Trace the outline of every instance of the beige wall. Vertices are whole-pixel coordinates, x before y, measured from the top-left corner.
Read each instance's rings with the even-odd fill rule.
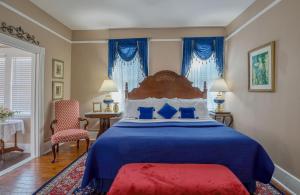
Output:
[[[5,22],[10,25],[18,26],[22,26],[23,29],[31,34],[35,35],[36,39],[40,42],[40,46],[45,48],[46,53],[45,56],[45,84],[44,88],[45,94],[44,93],[45,111],[45,118],[44,135],[45,141],[49,140],[50,134],[49,126],[51,118],[52,87],[52,58],[63,60],[65,64],[65,68],[64,83],[65,83],[64,90],[65,98],[70,98],[71,90],[71,44],[58,37],[47,31],[35,24],[0,5],[0,22]],[[44,12],[39,9],[27,0],[5,0],[5,2],[32,17],[47,26],[53,30],[58,32],[70,38],[71,36],[71,30],[66,27],[49,16]]]
[[[92,111],[92,102],[99,100],[98,90],[102,82],[107,76],[108,52],[107,47],[107,43],[85,43],[83,44],[72,44],[72,91],[71,97],[80,101],[80,107],[82,116],[85,112]],[[121,38],[148,37],[154,39],[181,39],[182,37],[203,36],[224,36],[225,28],[207,27],[201,28],[182,28],[160,29],[122,29],[104,30],[82,31],[73,31],[73,41],[92,41],[113,38]],[[182,50],[182,42],[177,40],[171,41],[149,41],[149,73],[152,74],[162,70],[171,70],[180,73]],[[95,122],[91,121],[89,128],[97,128]]]
[[[233,32],[241,26],[243,25],[247,22],[252,18],[254,17],[264,9],[274,2],[274,0],[257,0],[252,4],[243,12],[226,27],[226,31],[227,35],[231,34]]]
[[[300,24],[299,22],[300,14],[299,10],[300,6],[300,0],[284,0],[261,16],[237,34],[227,41],[227,59],[225,76],[227,80],[232,86],[232,93],[227,93],[227,106],[228,110],[232,111],[235,118],[235,127],[244,133],[258,140],[268,151],[275,163],[300,179],[300,147],[299,143],[300,133],[300,122],[299,118],[300,104],[300,93],[299,89],[300,77],[300,64],[299,60],[300,52]],[[274,93],[260,92],[248,92],[247,53],[250,50],[273,40],[276,41],[276,71],[275,75],[276,83],[276,90]]]

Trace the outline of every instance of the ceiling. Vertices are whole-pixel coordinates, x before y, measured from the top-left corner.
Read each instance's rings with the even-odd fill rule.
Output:
[[[226,26],[256,0],[31,0],[31,1],[50,15],[73,30],[111,29],[116,28],[150,28],[173,27],[219,26]]]

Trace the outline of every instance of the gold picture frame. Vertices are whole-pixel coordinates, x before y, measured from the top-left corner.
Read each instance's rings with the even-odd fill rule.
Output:
[[[52,61],[52,77],[55,79],[63,79],[64,77],[64,61],[56,59],[53,58]]]
[[[93,112],[101,112],[102,110],[102,106],[101,102],[93,102]]]
[[[60,81],[53,81],[52,84],[52,99],[55,100],[60,100],[64,98],[64,82]]]
[[[254,49],[248,52],[248,91],[251,92],[274,92],[275,90],[275,41],[273,41],[268,43]]]

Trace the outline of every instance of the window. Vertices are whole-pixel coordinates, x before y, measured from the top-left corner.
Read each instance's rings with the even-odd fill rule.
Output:
[[[126,61],[121,58],[118,53],[114,63],[115,63],[112,74],[112,80],[117,84],[119,92],[113,93],[112,95],[115,102],[119,102],[120,104],[120,109],[122,110],[124,109],[125,91],[125,84],[127,81],[129,91],[130,91],[134,88],[138,87],[139,83],[145,78],[145,75],[142,69],[142,67],[140,61],[138,52],[137,52],[134,58],[130,61]]]
[[[33,57],[17,57],[9,55],[5,57],[0,57],[0,105],[1,105],[10,109],[18,112],[17,115],[22,116],[31,116],[32,98],[32,71]]]
[[[30,57],[13,57],[12,60],[12,71],[11,98],[12,96],[11,103],[11,109],[14,111],[18,111],[20,115],[31,115],[31,110],[32,88],[32,58]]]
[[[5,96],[5,57],[0,57],[0,106],[4,106]]]
[[[207,83],[207,88],[209,89],[212,82],[213,81],[219,77],[218,72],[216,66],[216,61],[213,53],[209,59],[205,60],[201,60],[201,59],[197,57],[195,53],[193,53],[193,55],[191,63],[191,67],[187,75],[187,78],[192,82],[194,87],[197,87],[203,90],[203,84],[205,80]],[[215,93],[211,92],[207,92],[207,105],[209,110],[213,110],[214,109],[214,105],[213,98],[214,100]]]

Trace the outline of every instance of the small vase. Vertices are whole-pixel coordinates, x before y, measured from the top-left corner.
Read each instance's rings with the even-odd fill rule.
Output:
[[[113,111],[116,113],[120,112],[119,111],[119,109],[118,102],[115,102],[113,107]]]

